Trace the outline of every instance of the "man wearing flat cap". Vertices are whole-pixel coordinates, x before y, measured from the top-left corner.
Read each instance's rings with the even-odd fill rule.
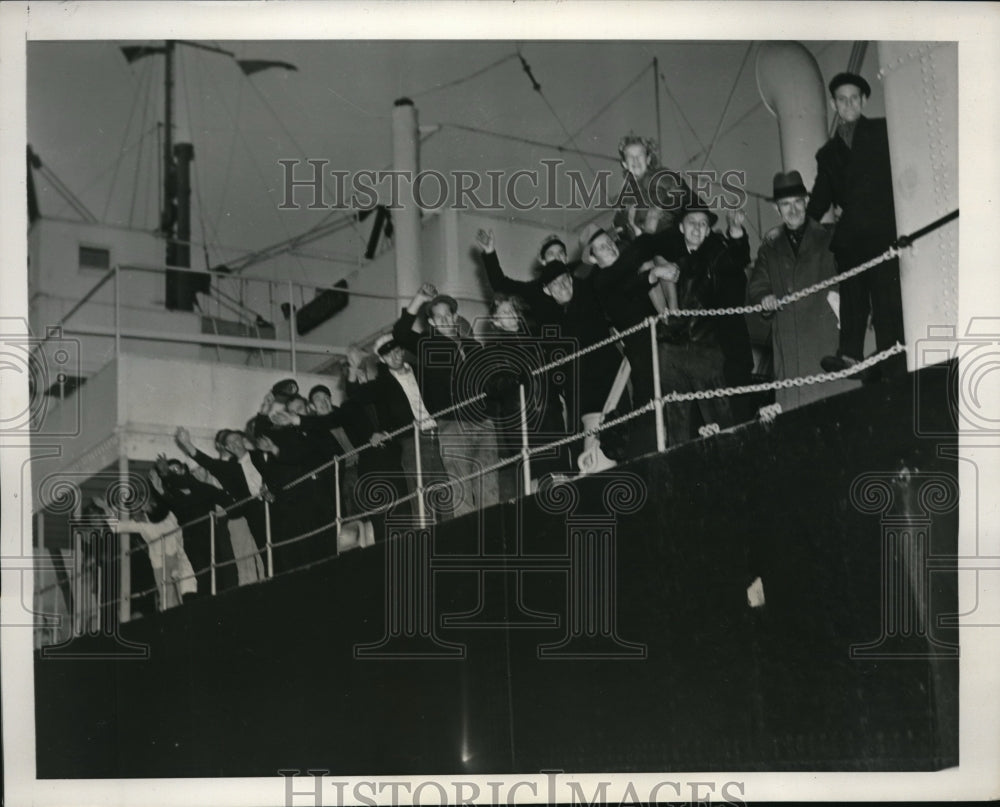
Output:
[[[806,215],[808,195],[799,172],[794,170],[773,176],[773,200],[783,224],[765,233],[747,287],[748,303],[763,305],[765,318],[770,320],[775,376],[778,380],[814,374],[822,358],[836,351],[839,336],[834,292],[823,292],[809,296],[790,305],[778,307],[778,299],[835,275],[837,270],[833,255],[829,249],[832,233]],[[777,390],[776,401],[786,410],[849,389],[850,381],[836,381]]]
[[[870,119],[861,115],[872,88],[862,76],[841,72],[830,81],[831,104],[838,117],[837,133],[817,152],[817,176],[807,208],[807,215],[819,223],[832,205],[839,214],[830,246],[837,262],[838,271],[845,271],[882,253],[897,239],[891,171],[886,122],[884,118]],[[828,371],[843,369],[862,359],[869,312],[874,325],[877,349],[881,351],[904,339],[898,259],[891,259],[840,284],[840,339],[836,354],[825,357],[821,365]],[[887,376],[905,371],[905,357],[897,356],[884,363]],[[874,367],[866,378],[876,377],[879,371]]]

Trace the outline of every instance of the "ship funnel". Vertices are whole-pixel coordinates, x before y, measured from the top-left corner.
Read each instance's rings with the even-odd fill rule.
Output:
[[[756,77],[761,98],[767,108],[778,120],[782,165],[784,171],[795,170],[799,171],[807,188],[811,188],[816,178],[816,153],[826,140],[827,107],[825,90],[820,69],[811,53],[802,45],[796,42],[769,41],[762,44],[758,52],[756,62]]]

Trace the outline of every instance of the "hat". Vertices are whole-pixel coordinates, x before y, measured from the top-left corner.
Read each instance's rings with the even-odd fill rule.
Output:
[[[547,249],[552,246],[557,244],[563,247],[564,252],[568,252],[565,242],[556,234],[549,234],[542,242],[539,248],[539,259],[544,262],[544,256]]]
[[[374,344],[374,350],[377,355],[384,356],[400,345],[391,334],[383,334],[377,338]]]
[[[848,84],[858,87],[867,99],[871,94],[871,89],[869,84],[862,76],[849,72],[843,72],[836,75],[830,82],[828,86],[832,97],[838,88],[843,85]]]
[[[543,286],[546,286],[560,276],[570,272],[570,267],[561,261],[555,260],[542,266],[539,275],[539,280]]]
[[[605,229],[594,223],[590,223],[584,227],[579,236],[579,242],[582,249],[582,256],[585,261],[593,261],[591,246],[594,240],[602,234],[610,236]]]
[[[287,378],[276,383],[271,387],[271,392],[275,400],[280,402],[284,402],[291,397],[298,393],[298,384],[294,378]]]
[[[311,402],[313,395],[317,393],[322,392],[332,397],[330,389],[326,385],[318,384],[311,388],[308,395],[308,398]]]
[[[681,210],[677,218],[677,222],[682,222],[687,215],[693,213],[703,213],[708,217],[709,223],[709,227],[713,227],[718,219],[718,215],[700,203],[695,203],[685,207]]]
[[[448,305],[452,314],[457,313],[458,307],[457,301],[449,295],[443,294],[439,294],[428,302],[426,310],[428,313],[432,311],[435,306],[441,303],[444,303]]]
[[[770,200],[776,202],[780,200],[791,197],[807,196],[808,192],[804,185],[801,175],[798,171],[793,170],[786,173],[780,172],[776,173],[773,179],[773,198]]]

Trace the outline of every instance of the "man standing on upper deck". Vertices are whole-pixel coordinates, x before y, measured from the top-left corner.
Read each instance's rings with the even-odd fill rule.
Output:
[[[869,260],[885,251],[897,238],[886,119],[868,119],[861,113],[871,93],[870,85],[862,76],[841,72],[830,81],[831,104],[838,116],[837,132],[817,153],[817,175],[806,213],[818,223],[833,204],[838,217],[830,247],[836,259],[839,271],[844,271]],[[894,258],[840,283],[840,340],[836,355],[824,357],[821,363],[826,371],[846,369],[862,359],[869,312],[872,316],[878,351],[904,341],[898,258]],[[905,372],[905,358],[900,354],[884,363],[886,376]],[[866,374],[866,379],[875,378],[877,371]]]

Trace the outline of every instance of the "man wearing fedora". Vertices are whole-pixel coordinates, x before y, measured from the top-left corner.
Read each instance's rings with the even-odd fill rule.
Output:
[[[773,180],[773,201],[783,223],[764,235],[749,281],[747,295],[749,304],[763,304],[765,318],[770,320],[775,374],[777,380],[814,374],[823,357],[835,353],[839,337],[835,297],[832,291],[812,295],[792,304],[778,308],[778,299],[835,275],[837,270],[833,255],[829,250],[832,232],[806,215],[808,194],[799,172],[794,170],[776,173]],[[850,388],[847,380],[776,390],[776,401],[787,410]]]
[[[830,246],[841,272],[881,254],[897,239],[891,169],[885,118],[869,119],[861,114],[871,93],[870,84],[862,77],[852,73],[839,73],[829,83],[832,107],[838,116],[837,132],[817,153],[817,176],[807,208],[807,216],[819,222],[832,205],[839,214]],[[869,312],[875,329],[877,349],[881,351],[904,340],[898,259],[894,258],[840,284],[840,339],[836,354],[825,357],[821,365],[828,371],[843,369],[862,359]],[[905,358],[899,355],[884,362],[885,376],[905,372]],[[880,370],[873,367],[864,380],[876,378]]]
[[[662,390],[689,393],[730,386],[750,384],[753,363],[748,330],[744,315],[673,317],[664,333],[666,343],[660,347]],[[701,309],[730,307],[744,304],[746,285],[745,267],[749,262],[749,241],[744,228],[745,214],[741,211],[728,211],[726,235],[711,230],[718,217],[710,209],[692,205],[679,215],[679,228],[684,237],[686,254],[676,261],[679,272],[678,289],[680,308]],[[697,437],[694,416],[696,410],[704,424],[716,423],[723,429],[752,414],[744,395],[667,404],[665,408],[670,445]]]
[[[395,342],[416,357],[415,370],[421,394],[430,414],[434,415],[441,446],[441,457],[450,476],[460,478],[498,462],[496,433],[492,423],[473,406],[454,410],[442,415],[435,414],[481,392],[479,380],[475,378],[475,363],[470,361],[483,346],[470,335],[464,335],[459,325],[458,302],[450,295],[440,294],[432,284],[424,283],[391,331]],[[496,471],[453,485],[455,517],[496,504],[499,500],[498,476]],[[419,333],[413,329],[421,309],[425,312],[429,331]]]

